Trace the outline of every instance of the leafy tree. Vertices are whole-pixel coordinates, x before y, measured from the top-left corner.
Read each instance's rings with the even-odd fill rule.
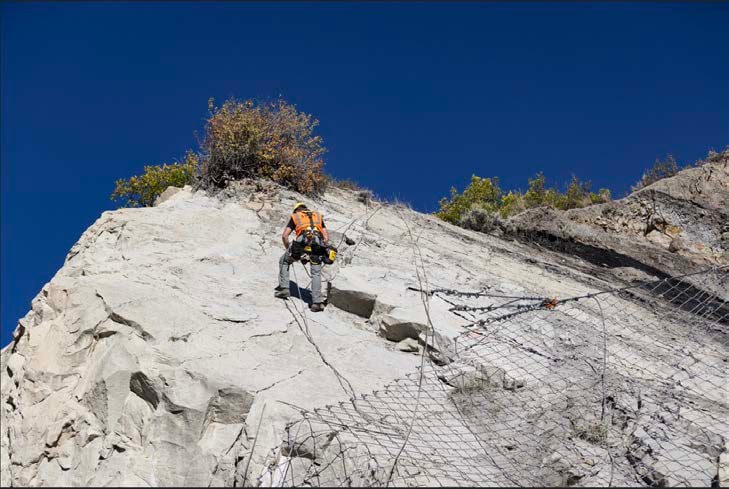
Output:
[[[157,197],[170,186],[181,187],[191,184],[195,181],[199,163],[197,155],[188,151],[183,162],[170,164],[144,166],[144,174],[137,176],[133,176],[128,179],[120,179],[115,182],[115,189],[111,196],[112,201],[121,201],[126,207],[152,206]]]

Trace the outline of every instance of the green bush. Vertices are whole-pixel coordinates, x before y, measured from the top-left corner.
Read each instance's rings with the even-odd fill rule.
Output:
[[[470,209],[466,210],[459,220],[458,225],[465,228],[487,233],[496,230],[500,225],[500,221],[498,213],[487,210],[475,204]]]
[[[611,195],[608,189],[601,189],[596,193],[590,191],[590,183],[581,181],[574,175],[563,194],[557,188],[545,188],[545,176],[540,172],[533,178],[529,180],[529,187],[523,197],[524,203],[527,208],[532,208],[542,206],[546,206],[562,210],[584,207],[589,205],[607,202],[611,200]]]
[[[157,197],[170,186],[181,187],[194,183],[198,168],[198,156],[191,152],[187,152],[184,162],[169,164],[144,166],[144,174],[137,176],[132,176],[128,180],[120,179],[115,182],[115,189],[111,196],[113,201],[122,201],[126,207],[152,206]]]
[[[441,209],[435,213],[437,216],[444,220],[455,224],[459,224],[462,215],[476,205],[489,212],[496,212],[499,208],[501,192],[499,186],[498,178],[482,178],[472,174],[471,182],[467,188],[460,195],[455,187],[451,187],[451,196],[450,200],[446,198],[441,199],[439,203]]]
[[[600,188],[597,194],[593,192],[589,192],[589,197],[591,204],[597,204],[609,202],[613,199],[612,198],[610,190],[606,188]]]
[[[564,203],[562,208],[564,210],[583,207],[592,204],[589,197],[590,191],[590,183],[580,181],[577,177],[573,175],[564,195]]]
[[[529,186],[524,195],[524,202],[527,208],[532,208],[544,205],[546,197],[547,191],[545,188],[545,175],[540,171],[534,178],[528,180]]]
[[[526,209],[525,197],[519,191],[509,191],[508,194],[502,196],[500,204],[499,212],[502,218],[506,218],[516,214]]]
[[[473,175],[470,183],[460,195],[456,188],[451,188],[450,199],[444,198],[439,201],[440,209],[436,212],[437,216],[446,221],[473,229],[496,228],[493,222],[496,217],[507,218],[529,208],[546,206],[562,210],[582,207],[593,204],[607,202],[611,199],[609,189],[600,189],[598,193],[590,192],[590,182],[584,182],[573,176],[564,193],[555,188],[547,188],[544,174],[540,172],[528,181],[530,187],[523,193],[513,190],[503,193],[499,186],[497,177],[483,178]],[[494,219],[485,218],[484,213],[494,214]]]
[[[296,110],[295,106],[280,99],[272,102],[258,103],[250,100],[242,101],[231,98],[220,107],[215,107],[213,100],[208,101],[209,114],[202,143],[201,184],[207,188],[223,188],[231,181],[246,178],[266,178],[305,194],[321,193],[329,180],[323,172],[323,161],[322,156],[325,151],[322,138],[313,134],[318,122],[312,116]]]

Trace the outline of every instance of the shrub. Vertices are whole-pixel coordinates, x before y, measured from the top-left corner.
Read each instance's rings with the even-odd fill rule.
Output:
[[[707,155],[704,159],[698,160],[692,165],[696,167],[702,166],[708,163],[716,163],[729,158],[729,146],[726,146],[725,149],[720,152],[717,152],[713,150],[709,150]]]
[[[591,204],[599,204],[609,202],[613,199],[612,198],[610,190],[606,188],[600,188],[597,194],[590,192],[589,197]]]
[[[358,202],[368,205],[372,202],[376,200],[375,194],[371,190],[364,187],[354,180],[348,178],[340,180],[330,176],[327,176],[328,181],[327,186],[335,187],[340,189],[352,191],[355,195]]]
[[[373,192],[367,189],[356,191],[356,195],[357,201],[368,206],[370,205],[375,198]]]
[[[451,188],[451,199],[443,198],[439,201],[440,209],[436,213],[437,216],[444,220],[455,224],[459,224],[461,218],[464,213],[469,210],[475,205],[490,212],[496,212],[499,207],[501,193],[497,177],[491,178],[482,178],[472,174],[471,182],[460,195],[455,187]]]
[[[598,193],[590,192],[590,182],[584,182],[573,176],[564,193],[555,188],[546,188],[544,174],[540,172],[528,180],[529,186],[525,193],[513,190],[505,194],[500,190],[498,178],[483,178],[473,175],[470,183],[461,195],[452,187],[450,199],[444,198],[439,201],[440,208],[435,214],[443,220],[472,229],[488,228],[492,230],[500,218],[505,219],[529,208],[545,206],[563,210],[587,206],[596,203],[611,201],[610,190],[601,188]],[[491,218],[484,215],[491,214]]]
[[[255,178],[259,177],[266,178],[305,194],[315,194],[325,189],[327,178],[322,171],[324,163],[322,157],[325,150],[322,138],[313,134],[318,122],[312,116],[296,110],[295,106],[280,99],[272,102],[258,103],[248,100],[242,102],[232,98],[219,107],[215,107],[213,100],[209,100],[209,118],[206,124],[204,137],[201,146],[204,154],[201,167],[201,183],[204,188],[225,187],[229,181],[250,177]]]
[[[121,178],[115,182],[115,189],[111,196],[113,201],[127,201],[122,204],[128,207],[152,206],[157,197],[170,186],[181,187],[194,183],[196,176],[199,162],[196,153],[187,152],[184,162],[178,163],[158,165],[149,165],[144,167],[144,174],[137,176],[133,176],[127,180]]]
[[[362,190],[366,190],[357,182],[351,179],[347,179],[339,180],[332,177],[330,180],[329,184],[340,189],[357,191]]]
[[[606,202],[610,200],[610,192],[606,189],[602,189],[596,194],[590,191],[590,182],[584,182],[573,175],[564,193],[560,192],[557,188],[545,188],[545,179],[544,175],[541,171],[533,179],[529,179],[529,187],[523,196],[524,203],[527,208],[546,206],[556,209],[564,210],[583,207],[596,203]]]
[[[593,444],[601,445],[605,443],[608,437],[608,426],[600,421],[587,421],[580,425],[575,427],[575,432],[576,436]]]
[[[591,202],[589,197],[590,191],[590,182],[583,182],[573,175],[564,195],[564,201],[562,209],[564,210],[578,208],[590,205]]]
[[[465,211],[459,220],[458,225],[465,228],[487,233],[496,230],[499,226],[501,221],[500,220],[497,213],[479,206],[476,204],[469,209]]]
[[[664,162],[656,158],[654,165],[643,173],[641,180],[631,187],[631,191],[637,191],[662,179],[674,176],[680,171],[680,167],[672,155],[669,155]]]
[[[542,204],[543,205],[556,209],[564,209],[566,206],[566,196],[558,191],[560,190],[552,188],[545,190],[544,200]]]
[[[506,218],[516,214],[526,209],[525,198],[519,191],[509,191],[509,193],[501,197],[501,203],[499,211],[502,218]]]
[[[540,171],[534,178],[528,180],[529,186],[524,195],[524,202],[527,208],[540,207],[538,206],[544,205],[546,195],[545,182],[545,175]]]

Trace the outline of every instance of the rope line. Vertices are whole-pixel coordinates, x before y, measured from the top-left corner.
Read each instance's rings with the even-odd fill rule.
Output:
[[[286,301],[286,307],[292,314],[297,325],[307,340],[315,349],[321,360],[334,374],[343,390],[352,400],[356,397],[356,393],[350,382],[327,360],[314,340],[308,325],[305,309],[299,312],[297,305],[293,305],[296,315],[289,306],[290,301]],[[296,269],[292,266],[294,272],[294,276],[298,297],[301,302],[306,303],[303,299],[296,274]],[[302,320],[300,323],[297,314]]]
[[[425,333],[425,339],[420,360],[420,365],[415,407],[412,414],[404,440],[394,459],[384,486],[388,488],[399,460],[409,441],[417,415],[420,404],[425,366],[426,351],[428,351],[429,337],[428,335],[433,327],[430,315],[428,295],[421,293],[421,301],[423,304],[428,324]],[[427,283],[427,276],[425,275],[424,264],[417,242],[413,239],[412,232],[408,223],[397,210],[398,215],[403,221],[407,229],[408,234],[414,249],[417,249],[420,260],[421,267],[423,267],[423,273],[422,278],[416,257],[415,263],[416,273],[421,289],[423,285],[423,279]]]

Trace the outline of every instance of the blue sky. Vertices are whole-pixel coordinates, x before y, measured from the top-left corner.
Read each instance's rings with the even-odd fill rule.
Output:
[[[141,172],[143,165],[172,161],[196,146],[193,131],[203,128],[208,98],[282,96],[321,120],[320,133],[329,149],[326,170],[337,177],[351,177],[385,197],[398,197],[422,211],[432,211],[453,184],[461,190],[473,173],[483,176],[499,175],[504,187],[524,187],[527,178],[542,169],[554,183],[565,183],[573,173],[621,196],[655,159],[671,152],[681,162],[691,162],[729,143],[729,3],[720,3],[402,3],[120,3],[0,3],[1,25],[2,299],[1,345],[7,344],[18,319],[29,310],[30,300],[60,267],[69,248],[102,211],[116,207],[108,200],[115,179]]]

